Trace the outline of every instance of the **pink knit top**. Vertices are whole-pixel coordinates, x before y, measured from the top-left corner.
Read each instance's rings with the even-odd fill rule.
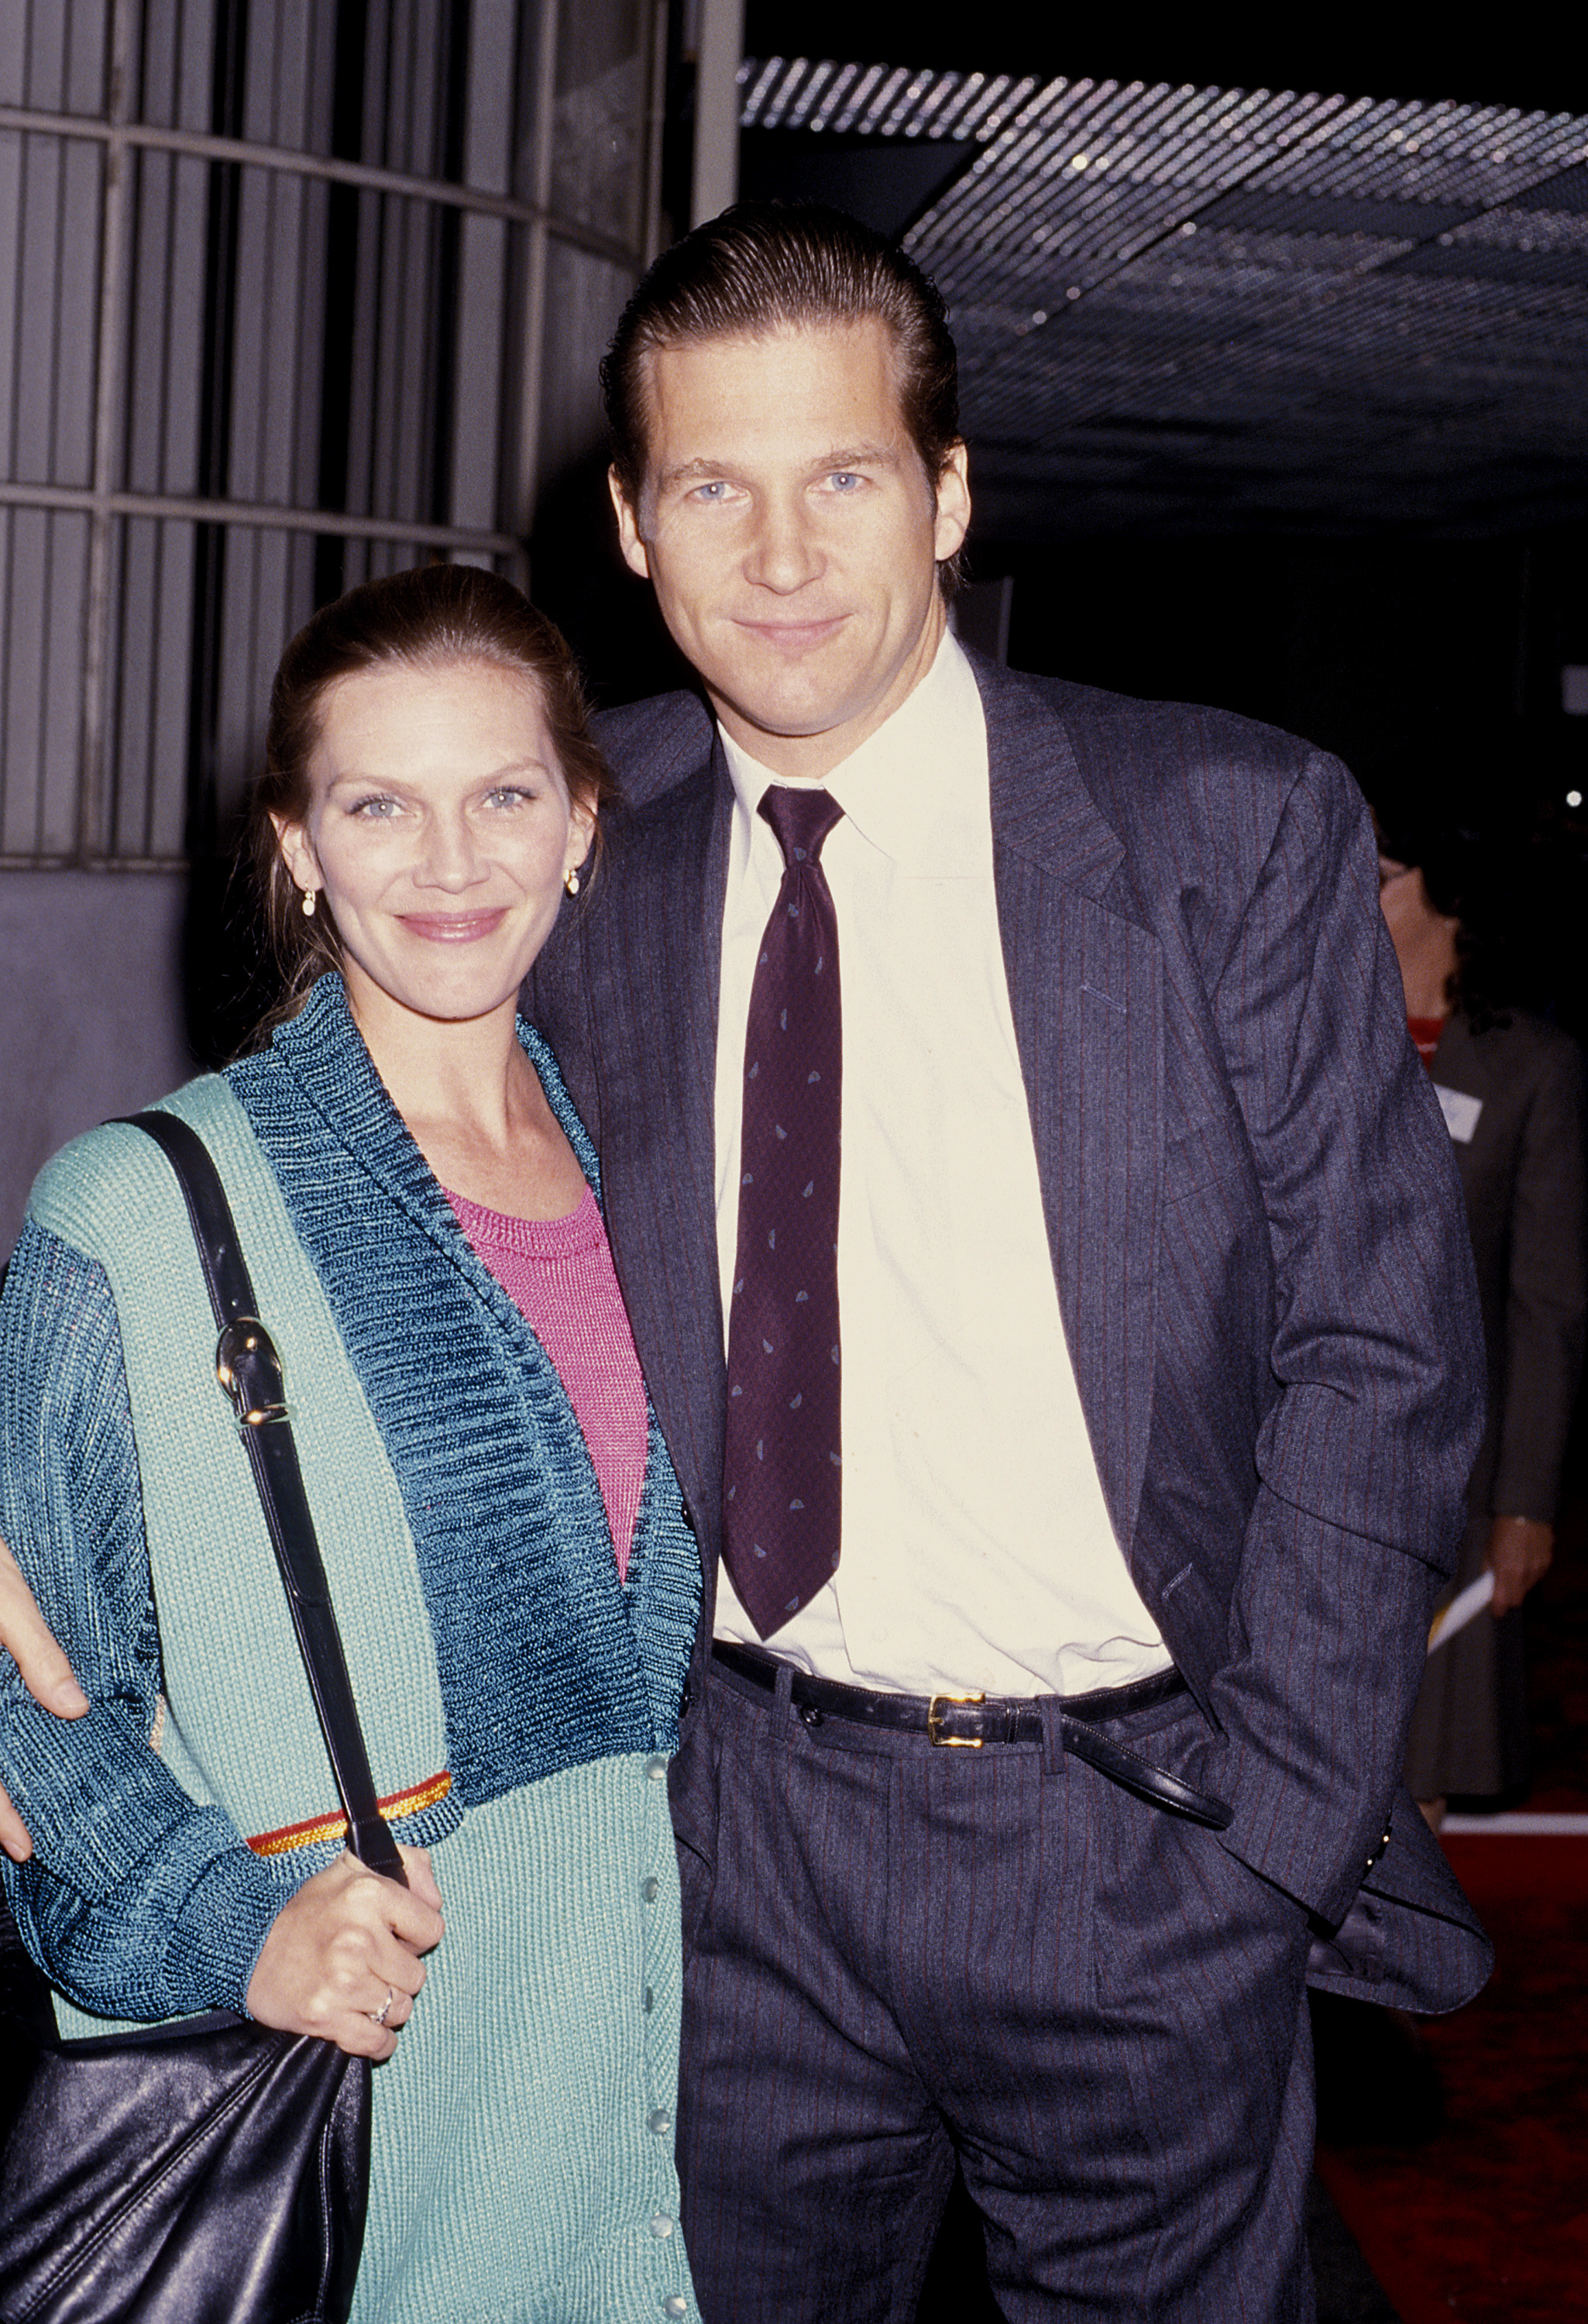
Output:
[[[649,1416],[642,1377],[598,1206],[588,1186],[577,1211],[563,1219],[531,1222],[497,1213],[448,1191],[448,1198],[471,1246],[519,1307],[561,1378],[590,1453],[614,1545],[620,1578],[626,1572],[645,1473]]]

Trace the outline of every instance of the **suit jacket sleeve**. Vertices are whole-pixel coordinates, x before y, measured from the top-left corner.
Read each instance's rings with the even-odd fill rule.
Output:
[[[1256,1166],[1272,1268],[1271,1392],[1255,1436],[1256,1484],[1229,1602],[1227,1651],[1209,1690],[1223,1734],[1212,1751],[1208,1784],[1236,1808],[1229,1846],[1329,1923],[1343,1915],[1389,1822],[1434,1599],[1454,1560],[1482,1417],[1483,1361],[1470,1246],[1448,1139],[1435,1098],[1406,1036],[1399,978],[1380,914],[1371,838],[1356,789],[1334,761],[1314,755],[1292,786],[1210,991],[1214,1020]]]

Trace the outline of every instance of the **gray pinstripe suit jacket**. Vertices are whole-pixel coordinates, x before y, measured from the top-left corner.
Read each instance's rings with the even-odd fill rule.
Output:
[[[1314,1953],[1318,1979],[1421,2007],[1452,2006],[1482,1982],[1488,1949],[1421,1818],[1403,1797],[1390,1844],[1362,1883],[1389,1820],[1433,1600],[1454,1555],[1481,1417],[1482,1355],[1462,1204],[1441,1114],[1406,1036],[1399,978],[1380,920],[1373,845],[1356,789],[1338,764],[1282,733],[1214,711],[1137,702],[976,664],[988,725],[997,902],[1062,1314],[1109,1511],[1140,1589],[1212,1723],[1198,1783],[1233,1803],[1232,1850],[1331,1928],[1351,1913],[1336,1954]],[[597,731],[633,808],[599,876],[539,961],[527,998],[601,1150],[609,1229],[642,1364],[696,1520],[709,1582],[701,1638],[707,1642],[720,1509],[724,1372],[713,1194],[715,1039],[731,789],[702,702],[683,693],[608,715]]]

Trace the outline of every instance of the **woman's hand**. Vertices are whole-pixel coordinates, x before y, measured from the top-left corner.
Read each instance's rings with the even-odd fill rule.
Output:
[[[445,1927],[427,1849],[401,1847],[409,1888],[369,1872],[351,1853],[308,1880],[275,1917],[246,1992],[249,2013],[262,2024],[328,2039],[347,2052],[382,2061],[390,2056],[427,1974],[420,1957],[439,1942]]]
[[[80,1717],[90,1707],[60,1647],[45,1624],[31,1591],[5,1544],[0,1541],[0,1645],[13,1655],[24,1685],[37,1702],[60,1718]],[[0,1786],[0,1848],[16,1862],[25,1861],[32,1854],[32,1840],[4,1789]]]

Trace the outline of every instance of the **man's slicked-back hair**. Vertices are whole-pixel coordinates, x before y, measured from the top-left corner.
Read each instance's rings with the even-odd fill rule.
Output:
[[[911,260],[881,235],[843,212],[815,203],[743,202],[693,230],[657,259],[625,307],[601,371],[614,472],[630,507],[639,510],[647,464],[650,357],[660,347],[716,337],[765,337],[783,328],[882,320],[893,337],[902,417],[934,487],[959,436],[956,355],[942,297]]]

